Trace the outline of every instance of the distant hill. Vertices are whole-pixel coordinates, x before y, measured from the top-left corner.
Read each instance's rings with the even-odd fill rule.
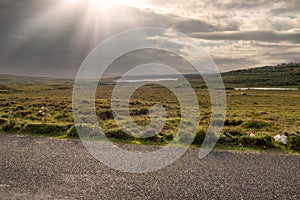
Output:
[[[283,64],[275,66],[267,66],[263,67],[232,71],[224,73],[222,75],[224,82],[227,86],[230,85],[235,85],[253,87],[267,86],[272,87],[300,87],[300,64],[290,63],[288,64]]]
[[[69,84],[73,84],[73,80],[69,79],[56,78],[46,77],[32,77],[26,76],[14,75],[0,74],[0,84],[13,84],[26,85],[45,84],[51,84],[55,83],[60,84],[64,84],[68,83]]]
[[[283,64],[275,66],[269,66],[239,70],[222,73],[222,77],[225,84],[227,88],[234,87],[300,87],[300,63],[291,63],[287,64]],[[73,84],[74,80],[70,79],[47,78],[43,77],[31,77],[8,75],[0,75],[0,84],[16,84],[21,85],[44,84],[48,85],[57,84],[62,85],[69,84],[67,85]],[[206,86],[200,75],[196,74],[184,75],[191,83],[195,87],[205,88]],[[109,78],[102,83],[113,83],[114,78]],[[213,75],[206,75],[209,76],[215,76]],[[170,77],[174,77],[171,74]]]

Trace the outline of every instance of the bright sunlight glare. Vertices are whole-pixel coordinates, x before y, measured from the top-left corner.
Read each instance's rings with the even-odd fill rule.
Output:
[[[130,0],[91,0],[92,5],[99,8],[104,9],[108,9],[115,6],[122,5],[126,5],[130,4]]]
[[[66,0],[66,2],[72,4],[76,4],[80,2],[82,0]]]
[[[83,0],[66,0],[68,4],[74,5],[84,1],[88,2],[92,8],[93,7],[95,9],[108,10],[112,8],[112,7],[119,6],[128,6],[139,7],[139,1],[135,0],[87,0],[89,1]]]

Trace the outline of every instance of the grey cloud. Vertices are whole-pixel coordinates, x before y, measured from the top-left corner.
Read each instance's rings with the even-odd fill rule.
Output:
[[[290,9],[284,8],[276,8],[278,9],[273,9],[270,11],[272,15],[276,16],[285,17],[290,19],[294,19],[297,18],[294,13],[294,11],[293,13]]]
[[[256,41],[277,42],[277,43],[282,42],[288,42],[294,44],[300,44],[300,36],[299,38],[300,33],[296,32],[284,32],[264,31],[237,31],[233,32],[220,32],[200,33],[193,33],[189,34],[189,36],[200,39],[213,40],[237,40]]]
[[[251,42],[250,44],[255,47],[271,48],[290,48],[288,49],[300,48],[300,44],[290,44],[274,43],[269,43],[255,42]]]
[[[174,29],[184,33],[201,32],[205,32],[224,31],[232,31],[239,30],[239,26],[237,23],[233,23],[229,24],[226,26],[215,26],[203,21],[191,19],[192,20],[185,20],[177,22],[172,28],[174,28]]]
[[[114,12],[108,13],[106,17],[101,17],[98,22],[94,19],[87,20],[87,6],[80,6],[74,13],[69,13],[64,10],[57,14],[46,18],[39,18],[51,8],[61,3],[63,0],[1,0],[0,5],[0,73],[12,73],[32,75],[65,76],[74,76],[82,61],[93,48],[100,42],[114,34],[133,28],[148,27],[156,27],[173,28],[178,31],[185,33],[195,38],[204,39],[206,46],[220,67],[225,70],[243,67],[262,65],[272,62],[294,62],[298,60],[299,52],[296,44],[300,44],[300,20],[299,16],[300,10],[300,0],[255,0],[251,1],[221,0],[206,0],[202,1],[194,0],[181,1],[175,0],[166,1],[160,0],[146,1],[150,4],[167,10],[172,9],[177,12],[167,14],[151,7],[144,9],[125,7],[114,7]],[[144,60],[163,62],[173,65],[174,57],[166,55],[160,57],[150,52],[145,52],[127,56],[128,60],[122,59],[116,61],[110,72],[115,73],[121,68],[125,70],[127,66],[140,63]],[[252,52],[258,52],[255,58],[244,57],[246,53],[238,49],[233,52],[227,50],[233,45],[227,42],[240,40],[253,42],[249,47]],[[182,43],[174,41],[172,45],[178,45],[178,48],[182,48]],[[239,31],[247,29],[257,29],[257,31]],[[221,42],[221,44],[212,44],[208,42]],[[290,30],[277,32],[273,30]],[[145,53],[149,53],[150,57],[146,57]],[[220,46],[227,47],[220,50]],[[151,59],[152,54],[155,58]],[[38,19],[38,24],[35,19]],[[222,57],[215,56],[222,55]]]
[[[260,63],[256,58],[243,57],[239,58],[227,58],[215,56],[212,56],[213,60],[220,69],[222,71],[228,71],[232,70],[241,69],[247,67],[256,65]]]
[[[270,65],[274,64],[283,63],[287,63],[291,62],[298,63],[300,62],[299,51],[291,50],[285,50],[279,49],[274,51],[274,50],[264,54],[265,55],[260,56],[260,57],[263,62],[262,64],[270,64]]]
[[[293,62],[294,61],[300,62],[300,58],[299,55],[300,55],[299,51],[291,51],[277,50],[279,51],[269,52],[267,53],[263,56],[274,57],[278,57],[278,56],[283,58],[287,58],[285,59],[289,60],[289,58],[292,58]]]
[[[95,27],[95,20],[87,24],[86,19],[87,10],[84,6],[73,13],[58,13],[58,15],[48,17],[43,20],[38,18],[39,23],[35,23],[35,18],[43,14],[50,8],[58,4],[59,0],[49,1],[29,0],[27,1],[10,1],[0,4],[0,26],[5,30],[0,33],[0,63],[1,69],[0,73],[12,73],[32,75],[48,75],[55,76],[58,71],[60,76],[74,76],[82,61],[95,46],[102,41],[112,35],[129,29],[143,27],[162,27],[166,28],[173,27],[182,32],[187,33],[195,31],[203,31],[203,32],[224,30],[228,27],[219,27],[210,25],[200,20],[184,20],[177,16],[169,14],[160,14],[148,9],[142,9],[126,7],[118,7],[105,18],[101,18]],[[234,30],[238,27],[233,26],[227,30]]]
[[[271,0],[273,1],[267,0],[257,0],[245,1],[227,0],[228,1],[220,0],[209,0],[209,2],[208,4],[214,7],[221,8],[228,10],[243,10],[259,8],[266,7],[270,8],[271,7],[279,3],[283,3],[286,4],[291,2],[291,0]]]
[[[104,74],[105,76],[120,75],[131,69],[133,67],[144,64],[149,63],[157,63],[167,65],[172,67],[176,69],[182,73],[194,73],[196,72],[194,68],[192,67],[190,63],[189,63],[179,56],[169,52],[160,50],[152,49],[143,49],[145,50],[140,50],[129,53],[120,57],[111,64]]]
[[[63,76],[74,76],[82,61],[95,46],[102,41],[112,35],[130,29],[144,27],[158,26],[168,28],[174,24],[177,20],[175,16],[158,14],[150,10],[143,10],[135,8],[125,7],[118,7],[106,18],[100,18],[98,22],[94,21],[86,21],[87,9],[79,9],[75,12],[70,14],[64,13],[47,18],[39,24],[34,23],[36,19],[33,16],[37,17],[48,9],[42,5],[50,5],[55,6],[58,1],[48,1],[28,0],[26,5],[23,0],[19,5],[17,1],[8,1],[0,4],[0,26],[2,31],[0,33],[0,73],[8,73],[32,75]],[[28,23],[30,27],[25,26]]]
[[[276,4],[281,3],[285,3],[292,4],[297,3],[295,2],[299,0],[253,0],[249,1],[239,0],[204,0],[200,1],[196,0],[187,0],[183,3],[186,4],[183,6],[187,6],[190,5],[192,9],[194,7],[201,6],[205,8],[214,8],[230,10],[245,9],[249,9],[265,7],[271,7]],[[180,1],[176,0],[168,0],[170,1],[162,0],[152,0],[150,1],[145,1],[158,6],[170,6],[175,5],[180,3]]]
[[[298,0],[290,0],[288,4],[287,8],[294,12],[299,13],[300,13],[300,1]]]

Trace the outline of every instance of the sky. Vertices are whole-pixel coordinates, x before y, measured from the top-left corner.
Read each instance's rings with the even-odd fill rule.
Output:
[[[300,0],[253,0],[249,1],[239,0],[123,0],[114,0],[108,1],[94,0],[0,0],[0,73],[35,76],[74,77],[84,59],[98,44],[116,34],[130,29],[146,27],[159,27],[178,31],[194,39],[210,56],[222,72],[226,71],[293,62],[300,62]],[[107,75],[118,75],[127,70],[126,66],[141,62],[142,58],[144,62],[161,62],[165,64],[174,65],[172,55],[157,53],[147,50],[133,53],[126,58],[121,58],[114,63]],[[182,41],[171,41],[177,44],[179,49],[182,45]],[[186,63],[178,58],[177,65]]]

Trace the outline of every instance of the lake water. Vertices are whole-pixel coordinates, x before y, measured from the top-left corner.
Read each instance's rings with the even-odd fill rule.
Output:
[[[115,82],[124,83],[131,83],[146,82],[155,82],[170,81],[176,81],[179,79],[177,78],[162,78],[160,79],[136,79],[122,80],[118,80]]]
[[[259,88],[253,87],[249,87],[251,88],[233,88],[236,90],[290,90],[295,91],[299,89],[297,88],[268,88],[262,87],[264,88],[257,87]]]

